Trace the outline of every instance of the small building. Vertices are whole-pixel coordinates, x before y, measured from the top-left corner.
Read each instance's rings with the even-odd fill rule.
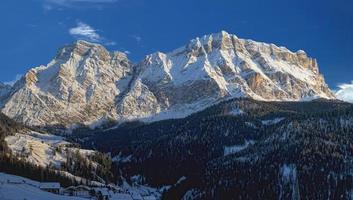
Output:
[[[50,192],[55,194],[59,194],[60,192],[60,183],[56,182],[41,182],[39,188],[44,191]]]
[[[82,197],[86,198],[90,198],[91,196],[91,188],[86,186],[80,185],[78,186],[71,186],[67,188],[64,189],[64,194],[72,196]]]

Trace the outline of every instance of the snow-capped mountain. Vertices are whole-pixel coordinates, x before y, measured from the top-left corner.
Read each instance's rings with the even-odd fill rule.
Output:
[[[129,83],[129,72],[132,68],[125,54],[117,52],[111,53],[100,45],[79,41],[72,45],[66,46],[60,50],[55,58],[46,66],[42,66],[34,68],[28,71],[23,78],[14,85],[12,94],[3,108],[3,112],[15,119],[30,125],[43,125],[85,123],[83,122],[91,123],[102,118],[117,118],[115,110],[115,97],[127,89],[121,84],[116,84],[120,81]]]
[[[41,126],[85,124],[93,126],[108,120],[121,121],[138,119],[153,120],[183,117],[225,99],[240,97],[250,97],[258,100],[275,101],[298,101],[316,98],[335,99],[334,95],[325,83],[323,77],[319,72],[316,60],[308,57],[304,51],[292,52],[283,47],[238,38],[234,35],[223,32],[204,36],[190,41],[187,45],[168,53],[159,52],[146,56],[144,60],[136,64],[132,64],[124,53],[116,52],[109,52],[101,45],[80,41],[61,49],[55,58],[47,65],[34,68],[27,72],[25,76],[14,85],[10,96],[3,105],[2,111],[10,117],[29,125]]]

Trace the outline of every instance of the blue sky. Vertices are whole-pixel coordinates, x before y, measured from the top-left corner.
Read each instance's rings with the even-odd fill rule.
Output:
[[[353,79],[353,0],[347,0],[225,0],[0,0],[1,44],[0,52],[1,66],[0,81],[7,82],[15,79],[18,75],[23,74],[32,67],[48,63],[55,55],[58,48],[80,38],[102,43],[110,50],[117,50],[129,52],[129,58],[136,62],[140,60],[147,54],[157,51],[169,51],[185,44],[193,38],[222,30],[235,34],[239,37],[252,39],[284,46],[294,51],[301,49],[305,50],[311,57],[317,58],[321,71],[330,87],[336,89],[340,83],[350,83]]]

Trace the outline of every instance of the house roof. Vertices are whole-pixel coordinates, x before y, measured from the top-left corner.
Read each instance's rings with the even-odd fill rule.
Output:
[[[67,190],[85,190],[89,191],[92,189],[90,187],[82,185],[78,185],[80,186],[71,186],[64,189]]]
[[[41,182],[40,185],[40,189],[60,189],[60,183],[56,182]]]

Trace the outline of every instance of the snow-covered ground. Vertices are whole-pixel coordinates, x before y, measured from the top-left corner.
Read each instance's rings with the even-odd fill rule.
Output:
[[[153,188],[147,186],[136,184],[132,186],[126,183],[121,187],[117,187],[124,191],[123,193],[116,193],[107,189],[105,184],[94,181],[88,181],[83,178],[75,176],[65,171],[60,170],[61,163],[66,162],[67,152],[69,151],[74,152],[78,151],[82,156],[86,157],[94,153],[94,151],[81,149],[73,147],[71,143],[67,142],[63,137],[48,134],[44,134],[32,131],[26,134],[22,134],[18,133],[12,136],[5,137],[6,141],[13,153],[34,164],[45,167],[50,166],[55,168],[64,176],[69,177],[78,181],[94,187],[102,188],[101,190],[108,190],[104,193],[109,193],[111,200],[128,200],[132,199],[151,200],[157,200],[161,198],[161,193],[159,189]],[[0,173],[0,200],[25,200],[60,199],[82,199],[80,198],[71,198],[64,196],[56,195],[39,190],[39,182],[29,180],[21,177],[10,175]],[[19,182],[22,184],[8,184],[6,180],[15,180],[15,182]]]
[[[261,121],[263,125],[268,125],[266,126],[270,125],[273,125],[278,123],[284,120],[286,118],[281,117],[280,118],[276,118],[268,120],[265,120]]]
[[[245,141],[245,143],[241,145],[225,146],[224,149],[224,156],[225,156],[236,153],[245,149],[250,145],[256,144],[255,143],[255,142],[251,140],[249,141]]]
[[[251,122],[245,122],[245,125],[252,128],[256,129],[257,128],[255,124]]]
[[[18,176],[8,174],[4,173],[0,173],[0,200],[59,200],[87,200],[87,198],[83,198],[77,197],[60,195],[47,192],[40,189],[40,182],[35,181],[25,178]],[[96,187],[90,188],[96,191],[100,191],[104,194],[109,194],[109,200],[158,200],[161,198],[161,194],[159,190],[154,188],[139,185],[131,186],[125,182],[121,189],[124,192],[115,192],[107,187]],[[91,197],[91,199],[96,199],[95,197]]]
[[[228,113],[231,115],[232,115],[236,116],[245,114],[245,112],[238,108],[235,108]]]
[[[133,155],[123,156],[121,153],[121,151],[117,156],[113,157],[112,160],[113,162],[122,163],[126,163],[131,162],[132,158]]]
[[[161,191],[158,189],[142,185],[136,185],[132,186],[124,182],[122,186],[122,187],[132,198],[132,199],[151,200],[156,200],[161,199]]]
[[[59,136],[48,134],[44,134],[32,131],[26,134],[22,134],[18,133],[12,136],[9,136],[5,138],[8,145],[14,154],[24,157],[28,161],[36,165],[44,167],[48,166],[52,166],[60,170],[61,163],[66,162],[66,152],[70,151],[74,152],[78,150],[84,157],[95,152],[94,151],[81,149],[70,147],[71,144],[65,140],[65,138]]]
[[[86,199],[77,197],[73,197],[58,195],[44,191],[39,188],[40,183],[32,180],[17,176],[1,173],[0,174],[0,199],[3,200],[25,200],[23,199],[30,200],[88,200]]]
[[[297,170],[296,165],[292,164],[284,164],[281,168],[280,166],[279,175],[279,198],[277,199],[281,200],[288,199],[289,196],[290,198],[291,199],[300,199],[299,187],[298,182]]]

